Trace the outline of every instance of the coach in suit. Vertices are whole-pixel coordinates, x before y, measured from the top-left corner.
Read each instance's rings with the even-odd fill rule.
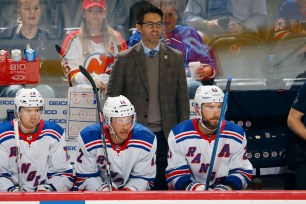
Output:
[[[133,47],[125,51],[118,53],[112,68],[112,71],[108,85],[107,92],[107,96],[114,96],[123,95],[127,97],[135,107],[137,115],[137,121],[142,124],[150,128],[157,135],[157,173],[154,185],[156,190],[162,190],[167,188],[164,171],[167,165],[167,152],[168,148],[167,139],[172,127],[184,120],[189,118],[189,103],[186,79],[182,56],[181,52],[171,48],[160,42],[160,37],[162,30],[162,10],[152,6],[141,10],[138,14],[136,27],[142,35],[142,41],[137,44]]]

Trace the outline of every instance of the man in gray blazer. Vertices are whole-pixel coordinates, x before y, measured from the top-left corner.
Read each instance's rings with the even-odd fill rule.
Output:
[[[154,185],[154,189],[159,190],[167,189],[164,171],[167,166],[167,154],[168,148],[167,139],[171,129],[177,124],[189,118],[189,102],[186,78],[183,62],[183,58],[181,52],[171,48],[160,42],[160,37],[162,30],[162,10],[152,6],[141,10],[138,14],[136,27],[142,35],[142,41],[137,44],[133,47],[117,54],[116,59],[112,67],[112,71],[108,85],[107,92],[107,96],[114,96],[123,95],[127,97],[135,107],[137,115],[137,121],[142,124],[150,128],[157,135],[157,156],[156,160],[157,169],[157,173]]]

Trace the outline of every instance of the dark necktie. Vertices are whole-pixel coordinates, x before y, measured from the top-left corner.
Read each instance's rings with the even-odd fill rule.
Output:
[[[149,53],[149,55],[151,58],[155,56],[157,53],[157,51],[155,50],[151,50]]]

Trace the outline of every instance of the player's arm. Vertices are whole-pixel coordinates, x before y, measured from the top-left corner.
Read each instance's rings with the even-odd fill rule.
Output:
[[[148,152],[144,150],[142,155],[139,155],[139,160],[135,165],[132,170],[129,180],[123,189],[123,190],[138,191],[144,191],[149,190],[153,187],[152,185],[154,181],[156,174],[156,157],[155,159],[156,153],[156,149],[157,147],[156,136],[150,150],[150,152]]]
[[[10,165],[9,158],[9,153],[1,144],[0,146],[0,192],[7,192],[9,188],[13,187],[15,184],[12,182],[11,173],[9,169],[9,163]],[[17,172],[17,168],[16,166],[16,170]]]
[[[48,174],[48,178],[49,178],[47,183],[52,185],[55,189],[51,189],[53,190],[60,191],[69,191],[72,189],[74,180],[72,168],[69,161],[66,142],[65,139],[65,132],[64,132],[59,142],[55,142],[57,143],[51,148],[50,153],[50,157],[48,167],[49,165]]]
[[[289,128],[297,135],[305,140],[306,140],[306,129],[302,121],[302,118],[304,115],[305,114],[293,108],[291,108],[287,119],[287,123]]]
[[[89,191],[97,191],[102,186],[104,182],[103,182],[98,168],[96,153],[95,155],[96,150],[93,150],[89,152],[85,147],[83,140],[81,136],[79,136],[78,139],[78,147],[77,158],[75,163],[76,177],[76,181],[78,186],[80,190]]]
[[[243,132],[244,138],[242,144],[238,143],[237,144],[232,153],[229,165],[229,174],[222,183],[223,185],[228,186],[229,186],[231,190],[242,190],[246,188],[250,182],[252,178],[252,172],[253,168],[251,163],[250,162],[247,157],[247,140],[244,133]]]
[[[204,190],[205,188],[204,184],[199,183],[191,179],[191,174],[189,166],[184,155],[180,150],[179,146],[176,142],[175,137],[172,131],[171,131],[169,135],[168,142],[169,147],[168,158],[168,165],[166,169],[166,178],[168,185],[169,189],[178,190],[187,190],[194,191],[198,188],[199,189]]]

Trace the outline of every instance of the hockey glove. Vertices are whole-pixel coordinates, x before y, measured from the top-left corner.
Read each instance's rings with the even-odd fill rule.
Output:
[[[19,185],[17,184],[13,186],[12,186],[7,189],[7,192],[21,192],[20,189]]]
[[[38,185],[38,186],[36,190],[36,192],[48,192],[57,191],[55,187],[51,184],[42,184]]]
[[[125,187],[120,190],[121,191],[132,191],[129,187]]]
[[[213,191],[231,191],[232,189],[232,188],[226,185],[220,184],[216,185],[213,189]]]
[[[195,182],[191,182],[186,188],[186,191],[204,191],[205,189],[205,184],[201,183],[197,181],[193,181]]]
[[[102,183],[102,185],[96,190],[99,191],[110,191],[108,183]],[[112,183],[112,191],[118,191],[118,188],[116,184]]]

